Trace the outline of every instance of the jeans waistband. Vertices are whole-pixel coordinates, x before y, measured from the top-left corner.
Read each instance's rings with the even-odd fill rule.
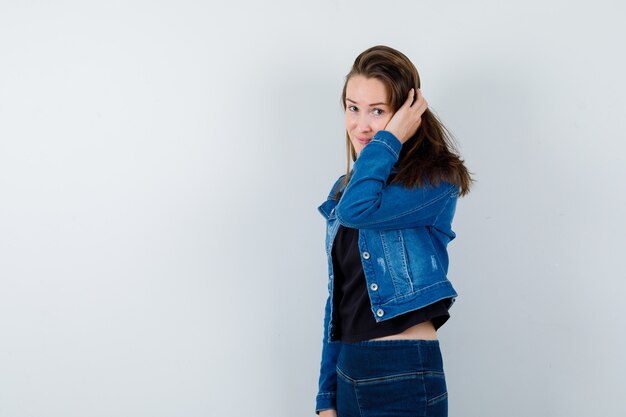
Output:
[[[439,340],[435,339],[431,340],[421,339],[417,340],[399,339],[388,339],[384,340],[369,340],[342,344],[336,366],[344,373],[355,379],[363,379],[403,373],[420,372],[443,372],[443,361],[440,348]]]

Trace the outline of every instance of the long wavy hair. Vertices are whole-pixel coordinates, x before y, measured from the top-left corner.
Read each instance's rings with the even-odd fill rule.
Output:
[[[435,186],[442,181],[447,181],[460,187],[459,196],[467,195],[473,180],[456,148],[453,136],[430,110],[426,109],[422,116],[421,123],[415,134],[403,144],[397,164],[398,172],[388,178],[388,183],[398,183],[410,188],[422,186],[426,182]],[[385,86],[388,95],[387,99],[394,113],[403,105],[410,89],[421,87],[419,74],[411,61],[402,53],[388,46],[378,45],[367,49],[357,56],[350,71],[346,76],[341,98],[341,105],[346,112],[346,86],[352,76],[359,75],[380,80]],[[349,183],[351,171],[351,160],[356,162],[357,156],[346,129],[346,146],[347,168],[343,182],[337,189],[335,197],[339,198],[341,191]]]

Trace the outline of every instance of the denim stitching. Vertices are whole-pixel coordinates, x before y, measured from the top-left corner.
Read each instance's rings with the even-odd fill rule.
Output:
[[[419,206],[405,212],[400,213],[394,216],[383,219],[373,222],[365,223],[361,223],[359,227],[363,228],[366,226],[376,225],[377,224],[382,223],[402,217],[423,209],[428,206],[431,205],[448,196],[450,191],[454,187],[452,187],[440,195],[425,203]],[[356,225],[346,223],[337,214],[337,218],[341,220],[341,222],[351,227],[356,228]]]
[[[452,196],[449,201],[445,203],[442,209],[437,215],[434,221],[433,220],[433,224],[436,224],[440,216],[445,210],[452,198]]]
[[[409,291],[412,292],[414,291],[413,282],[412,277],[408,268],[407,259],[406,249],[402,232],[399,228],[397,232],[400,238],[402,251],[401,250],[402,258],[402,262],[403,268],[406,273],[406,277],[408,278],[408,283]]]
[[[395,157],[397,160],[399,157],[399,156],[392,147],[382,140],[380,139],[372,139],[371,142],[377,142],[382,144],[390,150],[391,152]]]
[[[337,365],[336,367],[336,371],[338,375],[339,376],[340,376],[348,382],[353,383],[356,381],[350,377],[343,372]]]
[[[351,389],[354,391],[357,403],[357,406],[359,410],[359,415],[362,417],[362,413],[361,408],[358,391],[356,388],[356,380],[355,380],[347,375],[337,366],[335,367],[338,376],[345,380],[349,383]]]
[[[383,306],[396,301],[411,297],[426,290],[431,287],[439,285],[442,283],[448,282],[450,281],[445,280],[441,280],[425,287],[422,287],[417,291],[394,297],[381,304],[381,306]],[[447,298],[449,297],[445,297],[443,298]]]
[[[385,257],[385,260],[390,267],[391,265],[390,261],[389,263],[388,255],[389,251],[388,246],[386,240],[382,231],[379,231],[379,233],[381,240],[383,248],[383,252]],[[389,273],[391,277],[391,281],[393,285],[394,289],[394,294],[398,294],[400,293],[396,285],[396,282],[397,278],[395,277],[395,273],[393,269],[394,268],[389,268]]]
[[[427,406],[431,406],[443,400],[448,396],[448,392],[446,390],[445,392],[427,401]]]
[[[401,261],[403,269],[406,274],[406,278],[408,289],[408,293],[413,293],[414,291],[413,283],[411,275],[408,268],[406,258],[406,254],[402,232],[399,229],[394,231],[399,237],[402,249],[401,256]],[[384,237],[385,231],[379,231],[379,234],[383,243],[383,250],[387,264],[391,266],[392,264],[389,258],[390,257],[389,248]],[[397,294],[406,293],[407,291],[400,292],[397,288],[394,281],[397,280],[400,282],[405,281],[404,277],[399,277],[395,275],[394,268],[389,267],[389,271],[392,278],[392,282],[394,285],[394,293]]]
[[[373,378],[363,379],[356,381],[355,385],[367,385],[381,383],[381,382],[398,381],[417,379],[425,375],[428,371],[417,371],[413,372],[400,374],[396,374],[380,377]]]
[[[426,389],[425,379],[422,375],[421,381],[422,379],[423,392],[425,396],[426,396],[428,392]],[[423,359],[422,350],[423,349],[419,348],[417,350],[419,357],[419,363],[423,363]]]
[[[368,378],[360,379],[355,379],[351,377],[346,374],[338,367],[336,367],[337,374],[350,383],[356,385],[366,385],[386,381],[396,380],[415,379],[419,377],[426,376],[433,376],[433,374],[438,374],[441,372],[429,370],[408,372],[388,375],[377,377]]]
[[[359,416],[362,417],[363,415],[361,408],[359,392],[356,386],[352,386],[352,388],[354,391],[357,404],[357,407],[359,411]]]

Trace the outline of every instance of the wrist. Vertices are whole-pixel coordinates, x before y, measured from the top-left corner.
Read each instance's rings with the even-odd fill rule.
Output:
[[[373,137],[372,141],[383,142],[395,156],[398,159],[402,146],[402,142],[398,138],[392,131],[386,130],[380,130]],[[366,147],[364,150],[368,148]]]

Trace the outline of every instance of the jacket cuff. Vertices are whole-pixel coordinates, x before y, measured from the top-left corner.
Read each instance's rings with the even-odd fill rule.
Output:
[[[377,141],[383,143],[394,155],[398,159],[402,147],[402,143],[400,141],[395,135],[388,131],[384,130],[380,130],[373,137],[371,142]]]
[[[315,411],[318,416],[320,411],[328,409],[336,409],[336,393],[319,393],[316,398],[316,407]]]

